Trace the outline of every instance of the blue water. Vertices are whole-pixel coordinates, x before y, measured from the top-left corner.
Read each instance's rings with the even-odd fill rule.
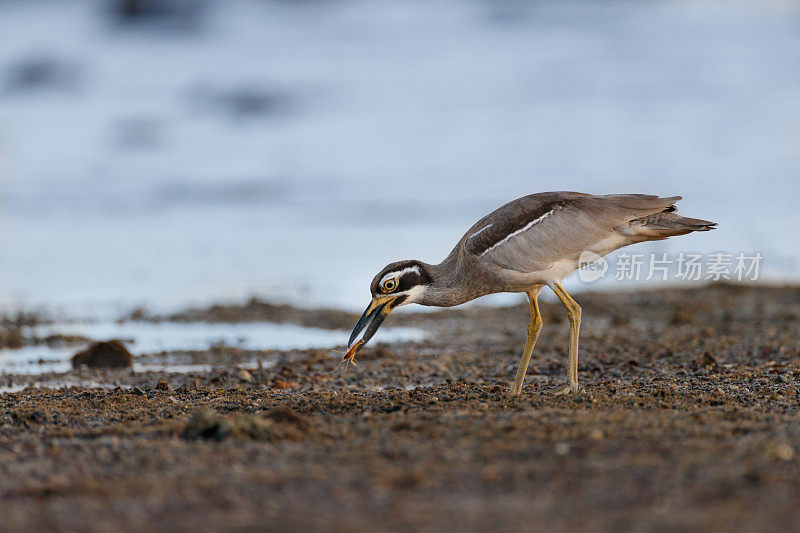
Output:
[[[122,24],[109,19],[107,4],[77,0],[69,2],[1,2],[0,7],[0,293],[4,308],[41,306],[83,316],[146,305],[157,309],[255,296],[307,306],[364,307],[370,278],[389,261],[410,257],[438,262],[474,220],[516,196],[546,190],[683,194],[682,212],[721,223],[719,231],[639,246],[642,252],[760,251],[764,256],[763,279],[796,281],[800,257],[800,68],[800,12],[790,2],[510,2],[454,1],[212,2],[183,28],[154,23]]]

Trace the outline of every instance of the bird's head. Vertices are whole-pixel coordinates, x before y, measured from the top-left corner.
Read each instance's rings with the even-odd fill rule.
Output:
[[[370,286],[372,301],[362,315],[351,334],[348,344],[349,350],[360,340],[366,343],[376,332],[387,315],[395,308],[401,305],[418,302],[432,280],[429,269],[429,265],[415,260],[406,260],[389,264],[380,271],[373,279]]]

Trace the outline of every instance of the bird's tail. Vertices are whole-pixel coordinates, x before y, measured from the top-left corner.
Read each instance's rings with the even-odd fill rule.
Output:
[[[686,217],[677,214],[675,206],[671,204],[663,212],[632,220],[629,227],[625,233],[642,237],[648,240],[658,240],[673,236],[682,235],[697,231],[708,231],[716,228],[717,223],[705,220]]]

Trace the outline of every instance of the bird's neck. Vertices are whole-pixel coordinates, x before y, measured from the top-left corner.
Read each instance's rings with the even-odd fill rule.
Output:
[[[426,266],[432,281],[426,288],[425,292],[418,303],[428,306],[447,307],[458,305],[466,302],[478,296],[471,293],[469,285],[464,283],[463,277],[459,275],[460,268],[458,257],[451,255],[439,264]]]

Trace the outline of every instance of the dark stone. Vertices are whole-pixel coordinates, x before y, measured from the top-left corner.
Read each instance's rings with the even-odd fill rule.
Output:
[[[85,350],[76,354],[72,359],[73,368],[77,368],[81,366],[87,366],[91,368],[125,368],[133,366],[133,356],[127,349],[123,343],[118,340],[111,340],[94,343]]]
[[[194,414],[188,421],[184,429],[182,436],[187,439],[209,439],[221,441],[231,435],[233,429],[229,423],[222,417],[212,410],[205,408]]]
[[[294,424],[299,430],[308,431],[311,426],[311,422],[309,418],[291,409],[284,407],[278,407],[271,410],[266,413],[266,418],[270,419],[277,423]]]
[[[703,360],[702,364],[707,367],[714,366],[717,364],[717,360],[711,352],[707,351],[705,351],[703,355]]]
[[[287,440],[300,440],[308,430],[311,424],[307,418],[288,409],[274,409],[265,416],[244,413],[226,417],[206,408],[191,416],[184,427],[182,437],[186,439],[201,439],[221,441],[230,438],[240,440],[268,441]]]

